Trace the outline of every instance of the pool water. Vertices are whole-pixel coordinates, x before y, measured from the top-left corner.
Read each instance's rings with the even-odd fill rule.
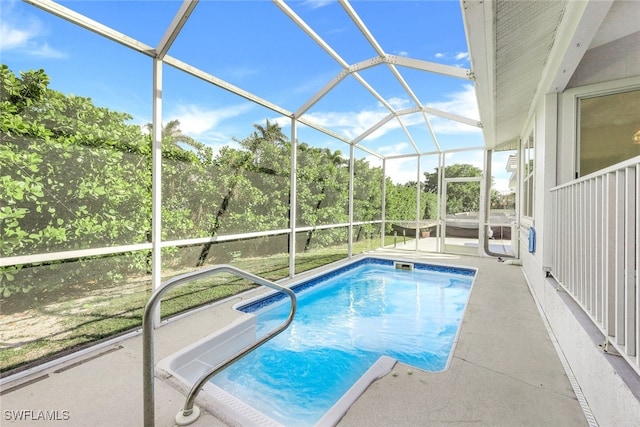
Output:
[[[433,271],[428,269],[408,271],[397,270],[391,265],[364,263],[321,281],[317,280],[298,295],[298,309],[294,320],[288,329],[213,378],[213,383],[285,426],[313,426],[364,373],[368,368],[384,355],[423,370],[438,371],[446,369],[469,296],[473,277],[468,270]],[[266,333],[281,323],[288,313],[290,305],[285,302],[261,307],[260,303],[247,310],[258,308],[258,336]]]

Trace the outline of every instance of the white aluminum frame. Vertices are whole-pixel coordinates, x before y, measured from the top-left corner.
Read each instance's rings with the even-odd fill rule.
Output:
[[[555,239],[551,248],[553,261],[550,273],[592,320],[605,336],[604,347],[612,346],[636,372],[640,375],[640,276],[638,272],[640,265],[639,255],[636,251],[640,238],[640,156],[551,189],[552,201],[555,214],[552,218],[552,229]]]
[[[422,105],[397,69],[396,65],[473,81],[474,73],[467,69],[391,55],[384,51],[347,0],[340,0],[341,6],[375,50],[378,56],[355,64],[348,64],[282,0],[272,0],[275,4],[344,69],[320,91],[306,102],[294,113],[186,63],[168,55],[168,51],[198,4],[198,0],[184,0],[156,49],[51,0],[24,0],[25,2],[131,49],[153,58],[153,132],[152,235],[152,243],[21,256],[7,257],[0,260],[0,266],[43,262],[152,249],[153,272],[159,272],[161,264],[161,247],[180,246],[281,234],[284,230],[272,230],[260,232],[173,241],[161,241],[161,172],[162,68],[166,64],[291,119],[292,123],[292,140],[295,148],[296,127],[299,122],[351,146],[350,164],[353,164],[353,148],[357,148],[384,161],[388,158],[416,157],[418,161],[418,183],[420,179],[420,156],[470,150],[484,147],[475,147],[442,151],[428,117],[431,114],[477,127],[483,127],[479,121],[435,109]],[[390,111],[388,116],[354,139],[348,138],[305,118],[303,114],[332,88],[348,75],[352,75],[373,96]],[[357,71],[385,63],[417,106],[401,110],[395,110],[359,75]],[[409,155],[385,157],[360,144],[374,131],[395,118],[405,133],[415,152]],[[437,148],[432,152],[421,152],[402,119],[402,116],[420,112]],[[292,152],[291,165],[292,202],[291,227],[285,231],[290,233],[291,245],[295,248],[295,233],[308,229],[320,229],[345,226],[341,224],[326,225],[307,228],[296,228],[295,223],[295,172],[297,164],[295,152]],[[349,256],[352,255],[353,208],[351,175],[350,189]],[[294,275],[295,249],[291,255],[290,276]],[[154,273],[153,282],[154,289],[160,286],[159,273]],[[383,220],[379,221],[384,228],[384,206],[382,206]],[[417,193],[418,201],[420,196],[418,187]]]

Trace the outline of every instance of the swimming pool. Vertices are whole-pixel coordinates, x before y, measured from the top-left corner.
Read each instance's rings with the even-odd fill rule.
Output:
[[[223,417],[231,417],[234,411],[245,419],[237,422],[243,425],[331,425],[338,421],[350,405],[372,380],[388,372],[397,360],[423,370],[440,371],[447,367],[455,344],[475,273],[475,269],[413,263],[400,261],[400,267],[412,267],[412,271],[399,270],[394,259],[364,258],[317,277],[290,286],[298,296],[298,310],[293,323],[287,330],[215,377],[204,389],[217,395],[216,399],[230,402],[236,409],[229,409]],[[175,374],[191,377],[204,365],[213,366],[220,361],[212,359],[214,353],[227,352],[238,342],[249,342],[282,321],[290,307],[278,294],[270,294],[240,304],[235,308],[247,313],[247,318],[238,322],[225,332],[196,345],[197,350],[184,353]]]

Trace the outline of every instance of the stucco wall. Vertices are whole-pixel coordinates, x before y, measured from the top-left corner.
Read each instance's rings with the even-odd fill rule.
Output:
[[[527,254],[523,259],[523,269],[532,290],[533,295],[543,311],[557,341],[563,352],[592,412],[600,426],[640,426],[640,379],[631,368],[625,368],[625,362],[618,356],[605,353],[598,345],[604,343],[604,337],[564,291],[557,289],[557,285],[552,278],[546,278],[535,258]]]
[[[549,95],[535,108],[535,121],[524,130],[523,135],[533,126],[536,132],[535,214],[532,223],[523,222],[520,232],[520,255],[524,273],[531,287],[532,293],[548,322],[553,334],[564,354],[593,414],[600,426],[640,426],[640,378],[621,357],[605,353],[599,345],[604,343],[604,336],[579,307],[557,284],[553,279],[547,276],[552,260],[551,246],[554,234],[551,224],[554,213],[552,209],[549,189],[558,184],[572,179],[575,155],[575,133],[557,131],[573,126],[575,122],[563,108],[562,96]],[[536,253],[528,253],[528,224],[536,228]],[[575,97],[573,93],[564,100],[565,105]],[[611,82],[607,85],[615,85],[620,83]],[[624,83],[630,84],[627,78]]]
[[[552,224],[554,214],[549,188],[573,180],[577,171],[576,160],[576,142],[577,98],[640,88],[640,33],[637,29],[636,13],[640,6],[634,2],[617,1],[613,5],[598,34],[574,71],[564,92],[560,94],[548,94],[530,108],[531,117],[521,130],[520,139],[525,140],[533,128],[535,132],[535,196],[533,218],[522,218],[519,238],[522,267],[534,297],[556,340],[593,414],[600,426],[640,426],[640,377],[622,357],[606,353],[601,347],[606,338],[575,301],[547,274],[553,261],[552,245],[555,233]],[[528,253],[528,238],[531,225],[536,229],[536,252]],[[553,73],[565,73],[564,66],[549,71]],[[559,55],[570,55],[572,51],[562,52],[558,50]]]
[[[640,31],[619,39],[605,44],[589,50],[585,54],[569,82],[566,88],[573,88],[608,81],[622,79],[639,75],[640,73],[640,54],[637,53],[640,45]],[[636,52],[636,54],[630,54],[630,52]]]

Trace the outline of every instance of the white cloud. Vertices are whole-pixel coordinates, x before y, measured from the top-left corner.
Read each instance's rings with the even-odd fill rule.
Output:
[[[362,134],[389,114],[388,110],[379,104],[357,111],[346,112],[338,111],[311,112],[304,115],[305,118],[350,139],[354,139]],[[439,110],[455,114],[474,120],[479,120],[475,91],[472,85],[465,85],[461,91],[448,94],[443,101],[432,103],[426,106]],[[433,114],[429,116],[431,124],[436,134],[448,134],[453,135],[458,134],[481,133],[479,128],[455,121],[437,116]],[[373,141],[400,127],[398,121],[393,118],[367,137],[367,141]],[[401,110],[414,106],[409,100],[403,98],[396,97],[386,100],[395,110]],[[421,113],[402,116],[403,121],[407,127],[424,124]],[[277,118],[276,121],[283,127],[289,125],[289,118]],[[406,154],[406,152],[397,154]]]
[[[410,144],[406,142],[401,142],[396,144],[381,147],[378,151],[381,154],[385,156],[390,156],[406,154]]]
[[[417,173],[417,162],[415,158],[404,158],[400,159],[394,159],[386,161],[386,175],[391,178],[392,181],[397,184],[403,184],[411,181],[415,182],[418,178]],[[421,175],[420,180],[424,179]]]
[[[32,32],[25,30],[18,29],[11,26],[6,22],[0,22],[0,38],[2,41],[2,46],[1,44],[3,50],[10,50],[25,44],[33,37]]]
[[[447,62],[451,65],[459,67],[467,66],[469,59],[469,52],[447,53],[439,52],[434,55],[435,59],[443,60],[443,62]]]
[[[44,58],[66,58],[67,56],[66,54],[56,49],[53,48],[46,42],[42,44],[32,44],[26,51],[31,55]]]
[[[472,150],[468,151],[464,151],[452,153],[446,155],[445,163],[448,165],[457,164],[469,164],[478,168],[484,170],[484,151],[478,150]]]
[[[389,112],[385,110],[363,110],[355,112],[319,112],[306,114],[304,117],[328,129],[332,129],[350,139],[354,139],[385,117]]]
[[[333,130],[349,139],[354,139],[362,134],[390,114],[390,111],[384,107],[381,103],[377,103],[376,105],[359,111],[347,112],[314,112],[306,114],[304,117],[328,129]],[[381,137],[390,131],[398,128],[400,124],[395,120],[390,120],[370,135],[366,136],[368,141],[374,140]],[[400,110],[414,106],[409,100],[403,98],[396,97],[385,100],[394,110]],[[410,126],[417,121],[406,115],[403,119],[406,125]]]
[[[197,139],[199,141],[211,146],[216,150],[221,146],[228,145],[232,145],[234,136],[239,136],[231,134],[233,131],[228,129],[234,128],[234,123],[227,126],[226,121],[237,117],[253,108],[253,104],[248,102],[242,104],[226,106],[222,108],[212,109],[204,109],[197,105],[180,105],[172,112],[167,112],[165,123],[177,119],[180,123],[180,130],[185,134]]]
[[[178,106],[175,112],[167,115],[167,122],[176,119],[180,121],[180,128],[184,134],[196,137],[209,132],[221,123],[222,121],[236,117],[246,112],[254,106],[250,103],[245,103],[232,106],[226,106],[222,108],[205,110],[196,105],[182,105]]]
[[[291,119],[288,117],[280,116],[276,116],[278,117],[270,118],[270,122],[278,124],[282,129],[289,127],[291,123]]]
[[[462,91],[449,94],[445,101],[430,103],[428,106],[438,110],[451,113],[474,120],[479,121],[479,114],[474,86],[470,85],[465,85]],[[479,128],[451,120],[432,115],[431,123],[436,133],[452,134],[467,133],[476,133],[481,132]]]
[[[304,5],[308,6],[312,9],[316,9],[319,8],[335,3],[335,0],[308,0],[304,2]]]
[[[397,110],[401,110],[403,109],[412,107],[413,105],[409,100],[405,98],[394,97],[387,100],[386,100],[389,105],[393,108]],[[381,104],[378,105],[382,106]]]
[[[45,32],[40,21],[32,16],[23,16],[22,14],[16,13],[13,9],[14,1],[3,2],[2,19],[0,23],[0,51],[8,51],[13,50],[27,55],[48,58],[61,58],[66,57],[66,54],[50,46],[46,41],[42,41]]]
[[[402,184],[411,181],[416,181],[417,177],[417,162],[416,158],[398,158],[387,160],[385,167],[386,176],[390,178],[396,184]],[[413,147],[407,142],[397,142],[399,143],[379,147],[376,151],[385,157],[406,154],[413,151]],[[366,156],[370,164],[378,164],[379,160],[375,157],[371,156]]]

